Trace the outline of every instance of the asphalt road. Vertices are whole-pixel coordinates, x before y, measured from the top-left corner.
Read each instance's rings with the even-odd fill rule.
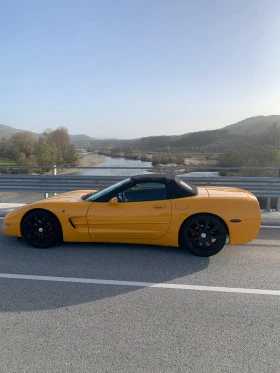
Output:
[[[245,246],[227,246],[217,255],[210,258],[200,258],[178,249],[161,247],[101,244],[64,244],[48,250],[33,249],[24,242],[0,233],[0,332],[0,371],[5,373],[94,372],[156,372],[213,373],[280,372],[280,273],[280,228],[262,228],[256,240]],[[143,283],[164,283],[162,288],[152,287]],[[86,279],[102,280],[100,284],[86,283]],[[23,276],[16,278],[2,278],[6,274]],[[26,279],[24,275],[35,275],[34,280]],[[178,284],[177,288],[170,288],[171,284]],[[77,278],[82,279],[82,283],[74,282]],[[111,280],[111,285],[106,284],[104,280]],[[57,277],[65,277],[61,283]],[[251,289],[256,289],[254,294],[250,294]]]

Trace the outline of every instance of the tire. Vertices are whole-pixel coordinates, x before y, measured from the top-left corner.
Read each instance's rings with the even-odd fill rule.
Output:
[[[58,220],[55,216],[48,212],[44,210],[34,210],[24,217],[21,225],[21,229],[22,235],[27,242],[34,247],[42,249],[49,248],[55,245],[61,238],[61,228]]]
[[[214,216],[206,214],[200,214],[192,217],[187,220],[182,227],[180,234],[181,234],[181,241],[183,248],[186,248],[194,254],[198,256],[206,257],[214,255],[221,251],[225,244],[227,236],[226,228],[222,221],[218,218]]]

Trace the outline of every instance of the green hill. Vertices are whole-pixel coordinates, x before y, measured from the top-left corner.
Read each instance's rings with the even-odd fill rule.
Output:
[[[224,127],[220,129],[205,131],[193,132],[175,136],[153,136],[134,139],[130,140],[114,139],[95,139],[85,134],[77,135],[70,135],[71,141],[74,145],[81,147],[86,147],[90,145],[95,148],[123,148],[141,151],[162,151],[166,147],[179,151],[220,152],[227,148],[234,147],[250,147],[258,143],[263,136],[274,126],[280,127],[280,115],[272,115],[270,116],[260,116],[248,118],[236,123]],[[21,130],[0,124],[0,137],[4,136],[8,137],[17,132],[23,132]]]
[[[105,147],[126,147],[141,151],[161,151],[168,146],[173,150],[182,151],[207,152],[222,152],[224,149],[234,147],[251,147],[258,143],[263,136],[275,125],[280,128],[280,115],[274,115],[270,116],[261,116],[249,118],[227,126],[220,129],[187,133],[182,135],[172,136],[153,136],[130,140],[92,140],[91,145],[96,148]]]
[[[0,125],[0,137],[10,137],[14,134],[18,132],[23,132],[23,130],[18,129],[8,126],[1,124]]]
[[[280,125],[280,115],[271,115],[269,116],[260,116],[248,118],[237,123],[224,127],[224,129],[228,129],[230,134],[235,135],[259,135],[261,134],[275,124],[279,127]]]

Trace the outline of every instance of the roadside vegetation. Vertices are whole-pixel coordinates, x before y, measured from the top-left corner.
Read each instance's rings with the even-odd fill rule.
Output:
[[[78,164],[79,156],[77,149],[70,143],[70,139],[67,128],[60,127],[55,130],[47,130],[38,139],[32,132],[20,132],[13,134],[10,138],[2,137],[0,140],[0,165],[5,166],[12,166],[16,165],[23,166],[52,166],[55,164],[58,166],[75,166]],[[18,171],[14,169],[0,168],[0,173],[14,173]],[[35,169],[25,169],[26,172],[34,172]],[[46,172],[42,168],[41,172]],[[24,172],[21,168],[20,173]]]
[[[276,167],[280,168],[280,129],[275,123],[263,136],[254,147],[250,148],[243,147],[226,149],[221,155],[218,162],[218,166],[225,167]],[[247,170],[245,171],[228,171],[223,173],[227,175],[252,176],[271,176],[278,177],[279,173],[278,170]]]
[[[250,118],[220,130],[196,132],[180,136],[156,136],[130,140],[118,140],[114,139],[100,140],[89,140],[87,136],[81,147],[89,152],[96,154],[151,162],[154,167],[163,165],[188,166],[244,167],[280,167],[280,116]],[[60,127],[55,130],[47,130],[40,136],[30,132],[17,132],[8,137],[0,137],[0,166],[51,166],[55,164],[59,166],[78,166],[80,158],[76,143],[71,144],[71,139],[66,128]],[[263,171],[257,170],[246,171],[238,170],[222,172],[226,175],[251,176],[279,176],[278,171],[267,170]],[[0,168],[0,172],[20,172],[15,170]],[[35,169],[26,170],[26,172],[34,172]],[[81,136],[79,136],[79,144],[81,145]]]

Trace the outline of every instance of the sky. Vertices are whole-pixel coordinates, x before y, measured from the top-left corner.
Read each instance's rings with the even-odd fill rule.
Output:
[[[0,0],[0,123],[6,125],[39,133],[48,128],[66,127],[70,134],[85,134],[95,138],[113,138],[129,139],[148,136],[177,135],[196,131],[220,128],[252,116],[280,114],[280,0],[90,0]]]

